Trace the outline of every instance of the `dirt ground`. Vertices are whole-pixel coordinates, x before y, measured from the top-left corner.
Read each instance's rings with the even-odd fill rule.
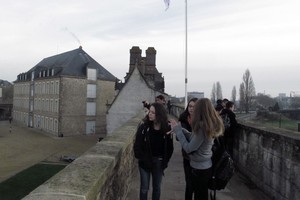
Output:
[[[68,156],[77,157],[79,156],[98,142],[99,135],[86,135],[67,137],[56,137],[31,128],[19,126],[13,123],[11,124],[7,121],[0,121],[0,182],[4,181],[19,172],[38,163],[43,162],[57,163],[66,164],[66,162],[60,161],[60,156]]]

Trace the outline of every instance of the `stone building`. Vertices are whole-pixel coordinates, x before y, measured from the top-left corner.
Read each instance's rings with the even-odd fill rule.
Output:
[[[129,71],[125,77],[125,83],[121,83],[116,87],[120,90],[117,95],[112,104],[108,110],[107,119],[107,133],[109,134],[137,115],[143,108],[143,104],[142,101],[146,100],[150,102],[154,102],[156,96],[162,94],[167,99],[168,95],[164,91],[164,79],[161,73],[159,73],[156,67],[155,61],[156,57],[156,51],[153,47],[149,47],[146,52],[146,57],[141,57],[141,51],[139,47],[132,47],[130,54]]]
[[[19,74],[14,84],[13,116],[14,120],[30,127],[39,129],[57,136],[65,136],[85,134],[106,134],[106,120],[107,104],[111,103],[115,95],[115,86],[116,78],[108,71],[87,54],[80,46],[79,48],[71,51],[45,58],[27,72]]]
[[[13,102],[13,86],[10,82],[3,80],[0,79],[0,120],[8,120],[11,115],[12,106]]]

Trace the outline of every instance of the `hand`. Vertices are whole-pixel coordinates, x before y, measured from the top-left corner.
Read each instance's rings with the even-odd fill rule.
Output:
[[[173,127],[177,126],[178,124],[176,120],[174,119],[170,119],[169,122],[169,124],[173,130]]]

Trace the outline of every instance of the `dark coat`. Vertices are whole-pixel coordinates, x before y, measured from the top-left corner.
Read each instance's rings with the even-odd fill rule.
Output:
[[[143,168],[144,169],[148,170],[152,168],[152,152],[150,143],[149,138],[149,134],[150,126],[144,123],[141,123],[138,128],[137,133],[136,131],[136,136],[134,144],[134,153],[135,157],[139,160],[139,166]],[[165,134],[164,137],[164,148],[162,164],[162,169],[166,169],[168,165],[168,163],[172,155],[174,148],[173,143],[173,139],[172,134]]]
[[[224,123],[225,123],[229,123],[228,127],[224,124],[225,128],[224,137],[227,138],[234,138],[235,131],[237,127],[236,115],[235,114],[232,110],[228,109],[223,109],[220,115],[221,115],[222,118]],[[227,122],[224,122],[226,117],[227,121],[226,119]]]

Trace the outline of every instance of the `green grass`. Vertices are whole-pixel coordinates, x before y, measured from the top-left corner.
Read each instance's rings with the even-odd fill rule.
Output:
[[[64,165],[42,164],[37,164],[19,173],[7,180],[1,183],[0,184],[0,199],[7,200],[17,200],[21,199],[27,195],[36,188],[50,178],[61,170],[66,166]]]
[[[298,121],[289,119],[284,117],[283,116],[280,120],[280,118],[271,120],[272,119],[265,119],[253,120],[257,123],[263,124],[267,126],[279,128],[295,131],[298,131]]]

